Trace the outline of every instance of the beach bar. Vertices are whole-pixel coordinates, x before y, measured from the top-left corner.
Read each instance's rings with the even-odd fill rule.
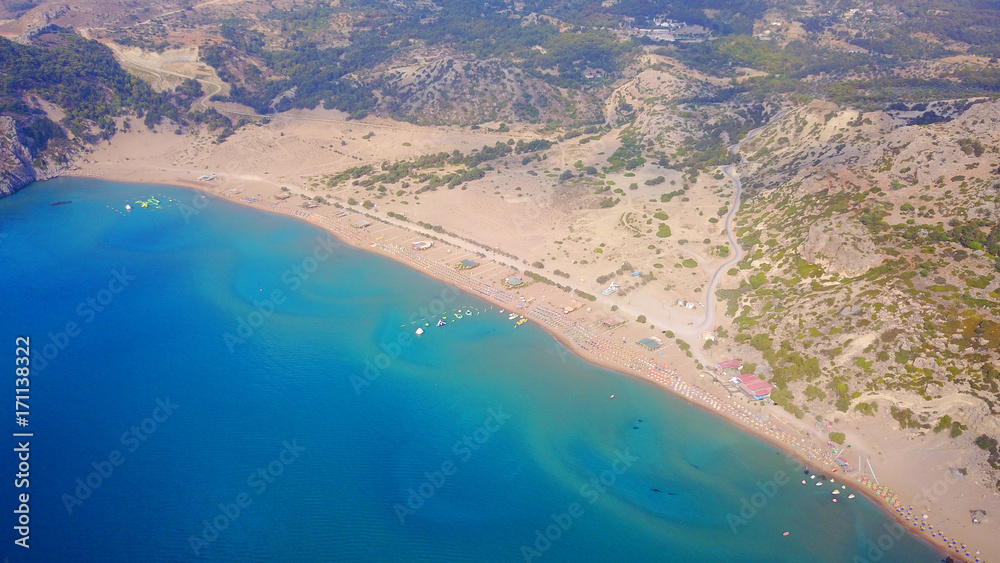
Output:
[[[763,400],[768,398],[773,388],[773,386],[752,374],[743,374],[735,377],[731,380],[739,389],[749,396],[757,400]]]

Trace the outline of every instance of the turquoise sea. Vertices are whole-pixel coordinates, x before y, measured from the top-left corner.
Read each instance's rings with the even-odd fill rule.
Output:
[[[346,247],[311,225],[180,188],[61,178],[33,185],[0,202],[0,358],[7,367],[6,453],[0,456],[4,548],[9,561],[809,561],[941,561],[943,554],[897,527],[874,503],[862,497],[831,503],[830,487],[801,486],[804,468],[767,444],[645,382],[584,363],[531,322],[517,329],[485,301],[462,294],[391,261]],[[15,425],[15,339],[30,336],[31,366],[27,427]],[[444,308],[453,322],[414,338],[412,320]],[[28,549],[16,545],[18,494],[28,494]],[[29,441],[29,481],[16,487],[18,444]],[[154,196],[162,207],[135,204]],[[473,312],[457,321],[452,309]]]

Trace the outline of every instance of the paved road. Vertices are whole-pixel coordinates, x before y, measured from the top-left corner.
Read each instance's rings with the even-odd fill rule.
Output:
[[[741,204],[741,180],[735,173],[735,165],[727,165],[720,169],[734,183],[734,194],[733,201],[725,222],[725,230],[730,246],[735,250],[732,258],[721,265],[714,273],[708,286],[705,297],[706,301],[705,315],[703,321],[690,332],[699,333],[714,326],[716,320],[715,311],[717,304],[715,292],[722,275],[742,258],[743,254],[732,228],[733,220]],[[728,148],[730,153],[737,156],[742,145],[754,138],[770,123],[781,118],[787,111],[782,109],[774,115],[767,124],[750,131],[744,139]]]
[[[705,298],[706,306],[704,320],[692,331],[699,333],[713,326],[715,322],[715,311],[717,304],[715,292],[722,275],[742,258],[743,253],[733,232],[732,226],[733,220],[741,203],[741,181],[734,173],[734,165],[728,165],[721,168],[722,172],[734,183],[734,197],[725,221],[725,231],[730,245],[734,250],[733,256],[719,267],[713,275],[706,291]]]

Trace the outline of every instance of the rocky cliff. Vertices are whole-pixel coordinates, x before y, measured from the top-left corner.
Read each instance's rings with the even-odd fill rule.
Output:
[[[24,144],[17,131],[15,120],[8,116],[0,116],[0,197],[6,197],[26,186],[37,179],[37,175],[32,163],[30,151]]]

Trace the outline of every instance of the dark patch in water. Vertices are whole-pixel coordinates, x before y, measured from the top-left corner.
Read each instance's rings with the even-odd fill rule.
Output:
[[[633,429],[637,429],[640,427],[636,426],[633,426]]]
[[[72,201],[59,201],[51,204],[51,206],[57,206],[61,205],[68,204],[72,203]]]
[[[672,496],[676,496],[678,494],[673,492],[668,492],[668,495]]]
[[[663,492],[657,488],[652,488],[654,489],[650,489],[654,492],[658,492],[657,493]]]

